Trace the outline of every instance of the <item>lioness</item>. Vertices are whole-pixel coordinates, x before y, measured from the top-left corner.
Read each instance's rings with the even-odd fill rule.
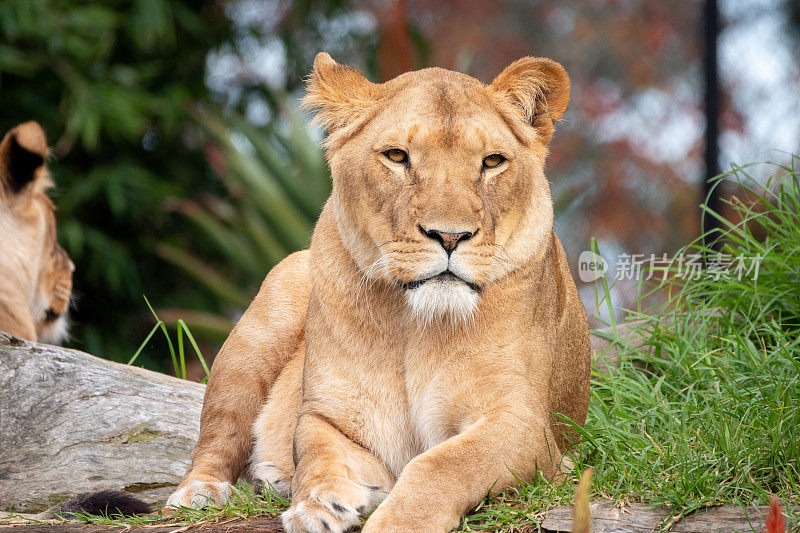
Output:
[[[589,398],[589,336],[586,318],[559,241],[553,231],[553,208],[543,167],[555,123],[567,110],[570,80],[561,66],[548,59],[527,57],[514,62],[488,86],[467,75],[436,68],[407,73],[378,85],[322,52],[316,58],[304,103],[328,130],[326,145],[334,187],[316,225],[310,249],[290,255],[269,273],[256,298],[232,332],[214,362],[203,408],[200,435],[189,470],[167,506],[196,505],[227,500],[250,455],[250,474],[280,492],[292,494],[292,506],[281,516],[287,532],[346,531],[376,506],[363,531],[446,531],[456,526],[461,515],[491,491],[503,490],[518,478],[530,480],[537,469],[552,478],[573,435],[557,412],[584,423]]]
[[[9,130],[0,144],[0,330],[33,341],[57,343],[66,339],[68,326],[66,316],[69,306],[74,265],[65,251],[57,242],[54,206],[45,191],[54,184],[46,168],[47,144],[44,132],[37,122],[27,122]]]

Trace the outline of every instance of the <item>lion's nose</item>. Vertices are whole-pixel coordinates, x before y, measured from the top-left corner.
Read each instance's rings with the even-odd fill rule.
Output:
[[[430,228],[425,228],[420,225],[419,228],[420,232],[427,237],[439,242],[449,255],[452,253],[460,242],[465,241],[473,237],[478,231],[448,232]]]

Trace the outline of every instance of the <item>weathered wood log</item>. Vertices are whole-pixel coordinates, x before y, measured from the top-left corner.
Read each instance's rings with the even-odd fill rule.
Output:
[[[764,527],[768,506],[743,508],[735,506],[722,506],[698,511],[683,517],[673,516],[666,508],[636,503],[620,506],[612,502],[597,502],[591,504],[592,526],[593,533],[628,533],[651,532],[666,526],[673,533],[697,533],[760,532]],[[550,532],[572,532],[573,511],[571,505],[547,510],[541,526],[542,530]]]
[[[78,351],[24,341],[0,332],[0,508],[36,512],[79,493],[107,489],[127,490],[150,502],[163,502],[185,472],[198,434],[200,413],[205,386],[134,367],[107,361]]]
[[[205,533],[283,533],[284,529],[279,518],[224,519],[217,522],[183,528],[180,524],[150,525],[140,528],[128,528],[108,526],[65,523],[58,523],[54,521],[41,521],[37,522],[22,520],[4,521],[0,512],[0,531],[5,531],[9,533],[50,533],[54,532],[65,533],[127,533],[131,531],[137,531],[149,533],[174,533],[184,531],[201,531]]]

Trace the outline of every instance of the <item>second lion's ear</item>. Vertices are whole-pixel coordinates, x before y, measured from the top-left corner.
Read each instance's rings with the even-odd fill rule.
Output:
[[[0,189],[4,189],[14,194],[18,194],[29,184],[35,181],[42,174],[38,171],[44,166],[47,155],[47,144],[44,131],[37,122],[31,121],[19,125],[8,132],[0,143]]]
[[[320,52],[316,56],[303,101],[303,107],[313,110],[316,121],[325,127],[330,133],[366,115],[375,103],[378,86],[365,78],[353,67],[336,63],[328,53]]]
[[[567,73],[559,63],[546,58],[524,57],[511,64],[493,80],[490,87],[504,99],[516,106],[523,119],[536,128],[546,143],[552,136],[554,123],[562,117],[567,108],[570,96],[570,82]]]

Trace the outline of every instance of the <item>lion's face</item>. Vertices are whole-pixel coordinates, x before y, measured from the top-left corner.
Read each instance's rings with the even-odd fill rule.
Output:
[[[41,342],[58,342],[64,339],[68,330],[66,316],[69,306],[74,266],[65,250],[58,244],[54,206],[45,191],[53,184],[46,168],[47,146],[43,130],[36,122],[29,122],[12,129],[0,143],[0,230],[3,234],[3,252],[0,256],[0,298],[5,299],[4,306],[26,305],[33,320],[36,336]],[[10,313],[19,314],[19,310],[11,308]]]
[[[328,153],[334,181],[333,197],[339,232],[347,249],[367,278],[379,280],[402,289],[415,316],[425,322],[442,317],[466,319],[476,310],[483,288],[505,277],[529,261],[552,228],[552,204],[543,166],[554,120],[564,114],[570,86],[563,70],[552,61],[526,58],[509,67],[489,87],[466,75],[440,69],[430,69],[404,74],[382,85],[371,84],[351,69],[334,63],[326,54],[315,61],[315,69],[306,103],[321,110],[318,115],[329,129]],[[345,116],[330,115],[334,96],[339,109]]]

